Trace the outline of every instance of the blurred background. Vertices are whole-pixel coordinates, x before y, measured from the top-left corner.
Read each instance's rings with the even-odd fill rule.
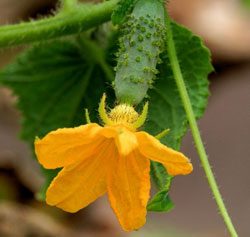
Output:
[[[7,88],[0,88],[0,237],[86,237],[202,237],[227,237],[228,235],[211,194],[203,171],[199,163],[191,135],[187,134],[183,141],[182,150],[192,161],[194,165],[194,172],[188,176],[175,178],[171,192],[172,198],[176,206],[170,213],[149,213],[146,225],[139,231],[131,233],[122,232],[113,214],[105,197],[74,215],[66,213],[37,201],[35,195],[43,181],[38,165],[31,157],[31,153],[25,143],[19,140],[18,135],[20,127],[20,115],[14,107],[15,99]],[[199,123],[209,156],[214,171],[227,207],[238,230],[240,237],[250,237],[250,111],[250,0],[171,0],[168,5],[169,10],[173,18],[178,22],[188,27],[197,34],[203,37],[212,54],[215,71],[210,77],[211,95],[206,113]],[[39,17],[51,13],[56,7],[56,0],[0,0],[0,25],[8,24]],[[21,49],[0,50],[0,68],[10,62]]]

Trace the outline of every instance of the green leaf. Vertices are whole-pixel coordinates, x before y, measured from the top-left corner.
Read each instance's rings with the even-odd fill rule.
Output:
[[[58,128],[75,126],[85,123],[84,114],[84,108],[88,108],[90,113],[91,119],[96,121],[98,117],[96,114],[98,104],[101,96],[105,89],[105,84],[107,79],[95,60],[89,47],[74,41],[54,41],[54,42],[36,45],[20,55],[15,61],[0,72],[0,83],[11,88],[18,99],[17,105],[22,114],[22,124],[21,137],[28,142],[33,147],[34,138],[37,136],[41,137],[49,132]],[[58,170],[43,170],[47,180],[41,192],[38,197],[43,199],[48,185],[58,172]],[[98,57],[103,54],[99,53]],[[97,61],[101,61],[99,57]]]
[[[172,178],[172,176],[168,175],[165,168],[159,163],[157,162],[151,162],[151,176],[153,180],[156,184],[159,190],[168,190],[170,186]]]
[[[126,17],[131,11],[137,0],[120,0],[120,1],[117,5],[117,6],[113,12],[111,18],[113,24],[116,25],[122,24],[125,21]]]
[[[175,207],[169,196],[169,191],[171,183],[173,177],[168,175],[167,174],[165,169],[160,163],[156,162],[151,162],[151,176],[155,182],[159,190],[149,202],[147,206],[147,210],[149,211],[164,212],[170,211],[170,210]]]
[[[166,137],[161,142],[177,150],[180,150],[181,140],[188,129],[188,121],[176,86],[167,52],[164,52],[162,56],[163,63],[159,67],[159,79],[156,81],[155,86],[149,93],[150,100],[148,121],[146,125],[146,130],[152,134],[157,134],[168,127],[170,131]],[[193,107],[197,119],[202,116],[206,107],[209,94],[209,83],[207,79],[208,74],[213,70],[210,59],[210,52],[204,45],[201,39],[184,27],[172,22],[172,30],[177,53],[183,75]],[[164,189],[163,185],[168,179],[168,175],[164,167],[160,164],[153,163],[153,176],[160,191],[153,199],[159,201],[157,197],[161,196],[161,193]],[[169,191],[165,189],[165,194]],[[154,204],[151,200],[151,206]]]
[[[147,206],[147,210],[150,211],[163,212],[167,212],[173,209],[174,208],[174,204],[170,198],[167,190],[161,190],[163,191],[158,192],[150,201]]]

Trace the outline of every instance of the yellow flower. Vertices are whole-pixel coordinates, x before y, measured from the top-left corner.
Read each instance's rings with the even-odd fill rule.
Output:
[[[117,105],[108,115],[105,110],[105,95],[101,101],[99,109],[100,116],[105,123],[104,127],[94,123],[72,128],[64,128],[53,131],[48,134],[42,139],[36,139],[35,144],[35,151],[39,161],[46,169],[63,168],[50,185],[46,194],[46,201],[49,205],[56,206],[68,212],[76,212],[85,207],[94,201],[99,197],[107,193],[112,207],[119,220],[120,223],[124,230],[129,231],[137,229],[144,225],[146,220],[146,209],[149,198],[150,186],[150,160],[156,161],[162,163],[170,175],[184,175],[190,173],[193,169],[191,163],[183,154],[165,146],[152,136],[145,132],[135,130],[145,122],[147,111],[147,104],[145,105],[141,116],[136,112],[133,107],[125,104]]]

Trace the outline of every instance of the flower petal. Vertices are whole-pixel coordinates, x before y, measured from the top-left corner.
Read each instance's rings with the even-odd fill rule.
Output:
[[[117,135],[115,139],[116,145],[120,154],[121,155],[125,156],[132,152],[134,149],[138,148],[138,144],[136,136],[132,132],[125,130],[123,131]]]
[[[48,189],[46,195],[46,201],[49,205],[56,206],[68,212],[75,212],[83,208],[89,204],[94,201],[105,193],[107,188],[106,181],[107,173],[109,169],[111,161],[110,159],[113,157],[113,152],[115,147],[112,142],[108,141],[101,147],[96,156],[86,159],[82,162],[68,166],[62,169],[59,173],[57,177],[53,180]]]
[[[150,185],[150,179],[149,175],[150,167],[150,161],[144,157],[136,150],[131,153],[127,156],[118,156],[118,160],[116,166],[112,171],[108,177],[108,193],[110,202],[112,207],[118,218],[120,223],[124,230],[129,231],[138,229],[145,224],[146,218],[146,208],[149,197]]]
[[[101,134],[107,138],[114,138],[115,140],[116,145],[120,154],[125,156],[127,155],[138,147],[138,142],[136,137],[134,133],[128,130],[126,127],[122,126],[116,126],[114,127],[104,127],[104,128],[101,132]]]
[[[74,128],[66,128],[60,129],[53,131],[48,134],[42,139],[37,139],[35,142],[35,152],[37,156],[39,161],[45,168],[49,169],[53,169],[73,164],[74,163],[92,155],[93,152],[103,139],[96,134],[104,128],[96,124],[92,123],[92,124],[85,125]]]
[[[186,157],[180,152],[178,152],[160,143],[157,139],[150,135],[145,132],[137,132],[136,134],[139,144],[139,149],[141,153],[142,154],[152,160],[155,161],[162,163],[165,167],[170,175],[182,175],[189,174],[193,169],[192,165],[187,157]]]

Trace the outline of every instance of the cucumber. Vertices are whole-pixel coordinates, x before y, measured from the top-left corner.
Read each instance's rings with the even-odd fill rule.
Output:
[[[161,1],[153,0],[139,0],[136,4],[131,14],[127,16],[127,20],[121,27],[121,36],[119,39],[119,49],[117,55],[117,65],[115,69],[116,73],[114,84],[114,88],[118,102],[121,103],[125,103],[135,105],[139,104],[147,95],[148,88],[151,88],[158,72],[156,68],[157,64],[161,62],[159,55],[164,49],[165,35],[165,12],[164,5]]]

